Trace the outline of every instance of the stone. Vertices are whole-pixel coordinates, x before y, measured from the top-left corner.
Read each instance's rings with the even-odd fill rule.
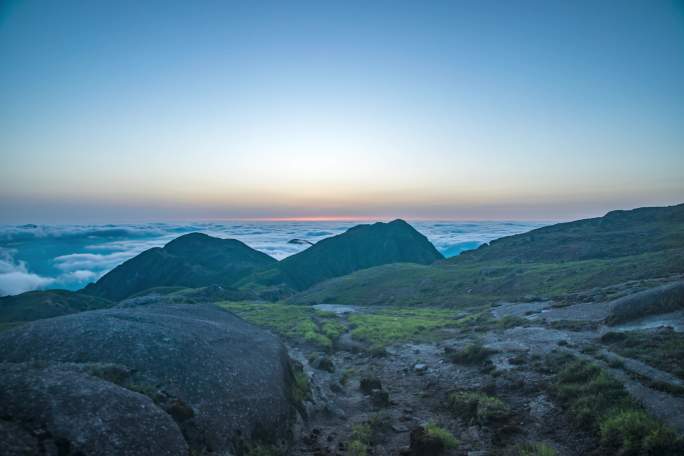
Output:
[[[144,403],[173,418],[192,451],[239,452],[244,440],[256,436],[265,441],[279,442],[290,437],[290,430],[296,416],[296,404],[292,395],[294,379],[286,349],[277,337],[244,321],[230,312],[209,304],[169,304],[90,311],[37,321],[0,333],[0,362],[19,363],[34,361],[53,363],[71,363],[91,367],[93,373],[103,377],[97,385],[101,390],[106,385],[124,387],[112,391],[111,407],[117,407],[116,398],[131,399],[124,391],[135,394],[140,402],[143,394],[151,400]],[[130,432],[151,433],[132,414],[126,418],[134,427]],[[49,419],[64,420],[61,409],[53,409],[54,416],[35,416],[42,423]],[[91,415],[79,416],[75,408],[71,420],[96,421]],[[60,394],[77,399],[78,391],[60,390]],[[120,367],[100,370],[94,366],[110,364]],[[27,369],[25,375],[40,379],[36,372]],[[6,419],[6,398],[0,404]],[[88,389],[84,387],[81,392],[87,397]],[[19,379],[22,374],[16,370],[15,374]],[[89,453],[104,454],[104,450]]]

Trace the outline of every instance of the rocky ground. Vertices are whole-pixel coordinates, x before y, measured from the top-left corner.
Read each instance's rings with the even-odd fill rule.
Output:
[[[555,302],[506,303],[492,308],[491,317],[505,324],[477,331],[454,328],[443,331],[437,341],[389,345],[383,354],[371,354],[347,332],[337,339],[332,352],[324,352],[306,344],[290,343],[290,355],[301,362],[312,386],[312,398],[307,403],[307,420],[301,422],[292,454],[310,455],[363,454],[387,455],[408,454],[437,454],[419,450],[419,429],[436,425],[454,436],[458,443],[454,448],[446,448],[443,454],[464,455],[505,454],[545,454],[541,452],[524,453],[524,448],[552,448],[560,455],[583,455],[598,451],[597,436],[578,428],[550,392],[555,372],[544,367],[544,359],[562,352],[595,363],[624,385],[627,392],[651,414],[679,433],[684,433],[684,390],[681,378],[640,361],[614,352],[601,339],[607,333],[621,331],[681,331],[684,314],[680,311],[651,316],[610,327],[604,324],[611,311],[611,303],[583,302],[560,306]],[[473,416],[455,411],[449,395],[464,391],[494,398],[492,416]],[[483,361],[454,360],[452,354],[471,344],[480,344],[486,351]],[[377,308],[356,308],[352,306],[323,306],[320,310],[336,312],[343,323],[351,312],[376,312]]]

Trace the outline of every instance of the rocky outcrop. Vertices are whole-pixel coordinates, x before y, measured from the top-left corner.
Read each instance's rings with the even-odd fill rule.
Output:
[[[606,321],[610,324],[620,323],[652,314],[664,313],[684,308],[684,280],[664,285],[629,295],[615,300],[609,303],[609,315]]]
[[[286,350],[276,337],[245,322],[236,316],[215,306],[202,304],[186,305],[166,304],[92,311],[33,322],[0,334],[0,362],[13,363],[37,362],[72,363],[83,366],[91,366],[95,363],[109,363],[119,367],[91,371],[108,382],[147,396],[153,402],[144,402],[141,397],[111,388],[123,397],[137,399],[140,403],[154,404],[176,422],[190,448],[197,451],[240,452],[249,441],[281,442],[288,439],[295,412],[291,395],[292,375]],[[93,380],[80,379],[70,394],[79,398],[79,391],[88,396]],[[57,420],[85,419],[77,414],[80,407],[73,407],[73,417],[62,414],[58,408],[52,409]],[[31,400],[30,393],[17,389],[15,400]],[[36,377],[40,375],[24,367],[25,375],[17,371],[16,376]],[[67,400],[65,393],[57,388],[55,400]],[[36,421],[47,424],[48,418],[36,414]],[[121,417],[134,423],[139,420],[131,416]],[[144,427],[138,426],[137,432],[149,432]],[[0,408],[6,410],[5,398]]]
[[[133,455],[168,456],[188,454],[188,447],[175,421],[148,397],[89,374],[86,365],[59,364],[1,363],[0,402],[2,410],[0,421],[0,454],[9,456],[34,454]]]

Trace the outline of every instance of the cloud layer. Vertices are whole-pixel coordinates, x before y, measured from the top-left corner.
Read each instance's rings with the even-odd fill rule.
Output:
[[[25,263],[14,259],[12,250],[0,248],[0,296],[17,294],[36,289],[48,287],[54,282],[54,279],[37,275],[28,271]]]
[[[222,238],[235,238],[279,260],[305,249],[309,245],[289,243],[291,239],[302,239],[313,242],[338,234],[357,224],[353,222],[210,222],[185,224],[157,223],[121,225],[42,225],[0,226],[0,296],[49,287],[54,288],[78,289],[97,279],[121,263],[149,248],[162,246],[174,238],[186,233],[199,232]],[[450,257],[494,239],[526,231],[544,225],[537,222],[421,222],[413,222],[414,227],[428,237],[445,256]]]

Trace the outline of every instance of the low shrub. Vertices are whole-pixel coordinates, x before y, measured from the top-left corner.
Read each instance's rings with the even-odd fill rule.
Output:
[[[448,400],[449,407],[452,412],[463,419],[468,422],[474,422],[482,425],[496,421],[503,420],[510,416],[510,408],[498,398],[478,392],[461,391],[450,394]]]
[[[441,441],[445,448],[457,448],[459,443],[459,442],[453,434],[445,428],[441,427],[434,423],[430,422],[424,428],[427,436]]]
[[[459,364],[472,365],[483,364],[492,353],[493,355],[497,351],[489,349],[478,343],[473,343],[460,350],[448,349],[445,350],[446,354],[451,361]]]
[[[556,376],[553,392],[555,396],[574,419],[577,425],[595,433],[600,439],[603,454],[642,455],[671,455],[682,454],[682,440],[668,428],[646,413],[641,406],[634,401],[625,390],[623,385],[597,366],[586,361],[575,359],[567,364]]]
[[[516,456],[556,456],[557,452],[554,448],[544,443],[535,442],[537,443],[526,443],[518,446],[515,452]]]
[[[626,454],[676,454],[675,451],[684,450],[675,433],[641,410],[628,409],[613,412],[600,422],[601,447],[605,451]]]

